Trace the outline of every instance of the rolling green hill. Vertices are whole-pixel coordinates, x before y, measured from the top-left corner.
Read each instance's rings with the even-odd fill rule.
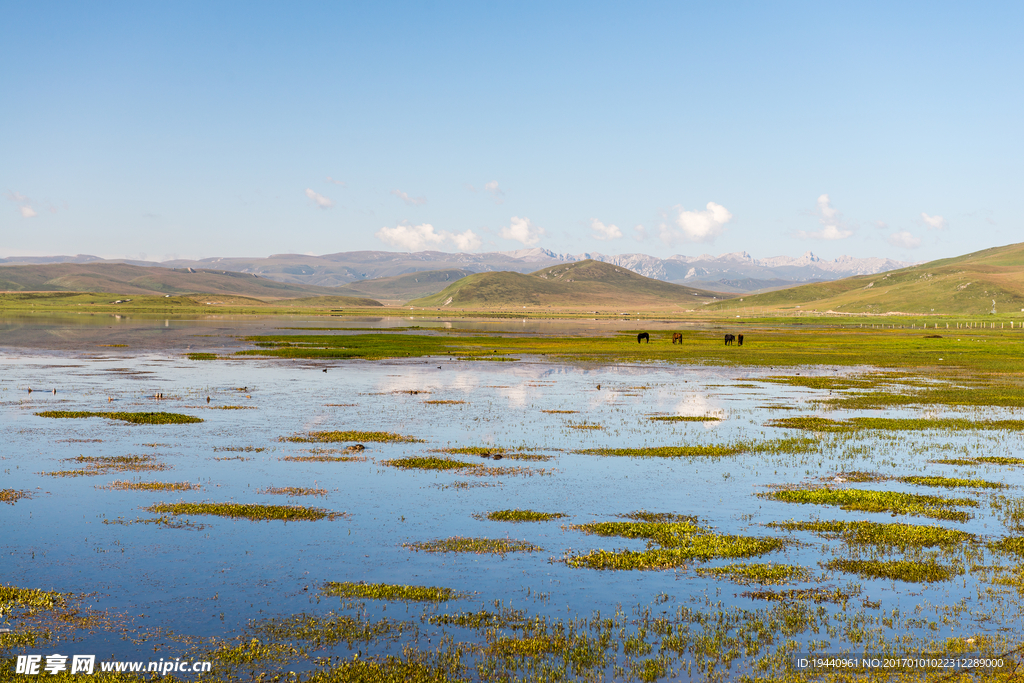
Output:
[[[708,302],[733,295],[710,292],[647,278],[624,268],[603,262],[588,260],[557,265],[528,274],[509,272],[495,272],[472,274],[457,281],[436,294],[409,302],[414,306],[448,308],[550,307],[557,308],[624,308],[629,311],[638,308],[658,308],[699,307]]]
[[[471,275],[473,271],[458,269],[446,269],[448,270],[423,271],[396,276],[363,280],[340,286],[335,290],[340,294],[347,294],[353,296],[365,296],[377,299],[400,300],[405,301],[434,294],[461,278]]]
[[[891,313],[978,315],[990,313],[994,302],[997,313],[1017,312],[1024,309],[1024,242],[887,272],[795,287],[713,304],[705,308],[712,310],[724,310],[759,307],[768,310],[798,309],[805,311],[882,314]]]
[[[290,284],[230,271],[176,269],[145,267],[116,263],[59,263],[57,264],[0,266],[0,291],[23,292],[107,292],[119,295],[176,295],[200,293],[207,295],[244,297],[265,300],[330,297],[333,306],[380,306],[379,302],[363,297],[341,296],[337,288]]]

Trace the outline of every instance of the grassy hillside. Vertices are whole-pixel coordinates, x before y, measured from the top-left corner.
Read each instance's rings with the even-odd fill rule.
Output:
[[[167,295],[184,295],[198,293],[211,296],[232,296],[263,300],[280,299],[292,299],[314,296],[336,296],[339,292],[334,288],[290,284],[230,271],[174,269],[106,263],[91,264],[60,263],[37,265],[0,266],[0,291],[19,292],[110,292],[122,296]],[[359,297],[359,304],[350,297],[344,297],[351,303],[341,305],[376,306],[380,303]]]
[[[397,276],[358,281],[337,288],[336,292],[357,296],[371,297],[376,299],[399,300],[404,301],[437,293],[450,284],[472,274],[472,271],[460,269],[449,269],[445,270],[424,271]]]
[[[480,273],[466,276],[436,294],[409,302],[415,306],[449,308],[547,307],[580,309],[623,308],[630,311],[639,308],[659,308],[700,307],[705,303],[727,295],[700,290],[647,278],[621,267],[597,261],[589,260],[552,266],[529,274],[510,272]]]
[[[1024,308],[1024,243],[985,250],[880,274],[861,276],[831,282],[806,285],[742,298],[712,305],[706,308],[719,311],[743,308],[762,308],[768,311],[796,310],[826,312],[883,314],[897,312],[921,314],[983,315],[991,312],[994,300],[997,313],[1018,312]]]

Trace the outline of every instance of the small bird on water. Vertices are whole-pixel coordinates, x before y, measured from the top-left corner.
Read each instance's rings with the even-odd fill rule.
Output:
[[[210,396],[207,396],[206,398],[206,402],[209,403],[210,403],[211,399]]]

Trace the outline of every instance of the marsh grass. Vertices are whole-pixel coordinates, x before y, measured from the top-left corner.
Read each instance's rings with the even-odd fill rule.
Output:
[[[410,457],[388,460],[383,460],[379,461],[380,464],[403,469],[436,470],[444,471],[449,470],[459,470],[477,468],[483,468],[482,464],[462,461],[446,458],[428,456],[426,457]]]
[[[896,478],[901,482],[915,485],[948,488],[969,488],[1000,489],[1007,488],[1005,484],[976,479],[970,479],[954,478],[939,476],[905,476]]]
[[[129,526],[137,524],[153,525],[167,528],[201,530],[207,528],[207,525],[200,523],[195,523],[189,520],[176,518],[168,515],[161,515],[160,517],[146,518],[137,517],[135,520],[127,520],[120,516],[114,519],[104,518],[101,522],[106,525],[114,525]]]
[[[527,541],[511,539],[499,539],[477,538],[453,536],[448,538],[425,542],[407,543],[402,545],[414,551],[421,551],[435,553],[450,553],[503,554],[517,552],[538,552],[544,549]]]
[[[615,515],[618,517],[641,522],[654,523],[687,523],[695,526],[697,522],[697,517],[689,515],[681,515],[674,513],[657,513],[644,510],[639,510],[633,512]]]
[[[254,406],[227,405],[221,406],[210,406],[207,408],[218,410],[241,410],[258,409]]]
[[[489,512],[482,517],[492,521],[513,522],[534,522],[549,521],[567,516],[562,513],[548,513],[529,510],[511,509]]]
[[[19,500],[25,499],[29,499],[33,496],[30,491],[11,489],[0,489],[0,502],[8,503],[12,505]]]
[[[549,414],[576,414],[580,412],[577,410],[562,410],[550,409],[546,409],[541,411],[541,412]]]
[[[693,446],[673,446],[642,448],[605,448],[583,449],[575,451],[582,454],[608,456],[643,457],[722,457],[744,453],[747,449],[747,445],[695,445]]]
[[[369,459],[364,456],[341,456],[319,455],[311,455],[307,456],[286,456],[280,459],[283,461],[300,462],[364,462]]]
[[[456,591],[450,588],[442,587],[415,586],[395,584],[352,582],[327,582],[321,591],[325,595],[346,598],[354,598],[424,602],[441,602],[466,598],[469,594]]]
[[[151,455],[128,456],[78,456],[74,458],[64,459],[65,462],[72,462],[85,465],[83,469],[71,470],[64,470],[39,473],[47,476],[62,477],[95,476],[118,472],[161,471],[171,469],[169,465],[156,461]]]
[[[240,446],[229,446],[225,447],[214,447],[213,452],[262,452],[266,450],[266,447]]]
[[[389,432],[367,431],[315,431],[303,436],[281,437],[280,441],[306,443],[368,442],[389,443],[407,443],[422,442],[422,440],[411,436],[407,436]]]
[[[975,541],[977,536],[970,533],[935,525],[886,524],[864,521],[834,521],[782,522],[770,522],[765,526],[792,531],[807,531],[831,538],[841,537],[848,545],[871,545],[880,548],[897,548],[904,550],[910,548],[929,547],[956,548]]]
[[[192,353],[187,353],[186,355],[189,360],[198,361],[202,361],[217,360],[218,356],[214,353],[202,352],[196,352]]]
[[[405,632],[415,630],[414,624],[385,619],[374,622],[350,616],[330,613],[324,616],[305,614],[298,614],[283,618],[263,621],[254,627],[255,634],[273,642],[292,642],[299,641],[314,649],[319,649],[341,643],[351,645],[356,642],[374,642],[382,639],[395,640]]]
[[[240,461],[244,462],[253,460],[253,458],[246,457],[242,456],[226,456],[224,457],[213,457],[212,460],[221,462],[226,461]]]
[[[991,542],[987,546],[992,550],[998,552],[1014,554],[1020,559],[1024,559],[1024,537],[1005,537],[997,541]]]
[[[821,489],[790,489],[757,494],[760,498],[768,498],[790,503],[825,505],[837,506],[844,510],[853,510],[867,512],[888,512],[894,515],[901,514],[964,522],[972,516],[963,511],[950,509],[954,507],[976,507],[980,504],[972,499],[952,498],[884,491],[874,491],[858,489]]]
[[[274,520],[289,521],[317,521],[325,518],[331,520],[345,516],[345,514],[312,507],[227,503],[175,503],[171,504],[157,504],[143,509],[150,512],[174,515],[209,515],[233,518],[242,518],[254,521]]]
[[[458,474],[466,476],[476,476],[480,477],[489,476],[552,476],[557,470],[546,468],[534,468],[515,466],[498,466],[494,467],[478,466],[458,471]]]
[[[172,491],[201,490],[201,484],[193,484],[186,482],[133,482],[116,480],[109,485],[110,489],[125,490],[156,491]]]
[[[10,585],[0,585],[0,612],[11,612],[16,610],[22,612],[34,612],[42,610],[51,610],[60,608],[66,605],[69,594],[32,588],[22,588]]]
[[[428,617],[427,622],[433,625],[444,626],[455,626],[463,628],[479,629],[494,628],[514,628],[523,626],[527,620],[527,615],[526,611],[498,605],[498,612],[483,610],[476,612],[465,612],[453,614],[441,614]]]
[[[466,401],[458,400],[429,400],[422,402],[426,405],[459,405],[466,404]]]
[[[39,412],[34,414],[41,417],[63,419],[74,419],[94,417],[102,417],[107,419],[118,420],[134,424],[183,424],[202,423],[203,419],[196,417],[182,414],[163,412],[108,412],[86,411],[61,411],[53,410]]]
[[[297,487],[269,487],[257,491],[257,493],[275,495],[304,496],[326,496],[329,492],[325,489],[319,488]]]
[[[859,575],[863,578],[871,578],[897,580],[912,583],[947,581],[955,575],[963,574],[963,569],[956,567],[942,565],[933,561],[919,562],[904,560],[883,561],[879,560],[859,560],[836,558],[823,565],[826,569]]]
[[[573,423],[569,422],[566,426],[571,429],[584,430],[604,430],[603,426],[598,424],[584,423]]]
[[[999,456],[978,456],[976,461],[981,463],[1003,465],[1024,465],[1024,458]]]
[[[706,422],[721,421],[721,417],[706,415],[708,416],[685,416],[677,415],[675,416],[654,416],[647,418],[651,421],[670,422]]]
[[[804,589],[793,589],[778,591],[767,590],[753,591],[747,591],[740,594],[744,598],[783,602],[791,602],[808,601],[816,603],[828,602],[845,605],[851,596],[838,589],[818,588],[806,588]]]
[[[975,420],[959,418],[936,419],[855,417],[844,420],[833,420],[821,417],[805,416],[772,419],[765,426],[808,430],[820,432],[851,432],[863,430],[891,431],[956,430],[1008,430],[1017,431],[1024,430],[1024,420]]]
[[[718,577],[727,578],[738,584],[745,585],[755,584],[766,585],[780,585],[796,581],[807,581],[810,577],[810,572],[802,567],[790,565],[771,563],[767,564],[755,563],[733,563],[725,566],[705,568],[696,568],[697,576]]]

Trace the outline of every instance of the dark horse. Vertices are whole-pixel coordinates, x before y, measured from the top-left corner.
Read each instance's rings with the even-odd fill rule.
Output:
[[[672,339],[672,343],[674,344],[678,341],[681,346],[682,342],[682,337],[681,333],[676,332],[675,334],[674,332]]]
[[[649,333],[645,332],[637,334],[637,338],[638,344],[642,342],[645,339],[648,344],[649,342]]]
[[[724,339],[725,345],[731,345],[736,339],[735,335],[731,334],[725,334]]]
[[[737,338],[737,344],[740,346],[744,345],[743,344],[743,336],[741,333]]]

